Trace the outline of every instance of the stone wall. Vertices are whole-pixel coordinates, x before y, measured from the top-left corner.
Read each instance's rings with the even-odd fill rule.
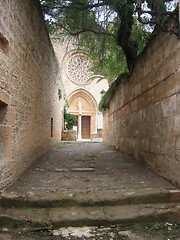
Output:
[[[174,183],[180,186],[180,42],[175,35],[169,35],[165,33],[161,33],[153,39],[144,53],[139,56],[136,63],[135,69],[129,81],[120,85],[113,96],[108,109],[104,113],[104,141],[113,145],[122,152],[126,152],[132,155],[135,159],[144,161],[157,172]]]
[[[76,141],[77,137],[76,135],[76,131],[70,130],[63,130],[61,136],[61,140],[64,141]]]
[[[40,10],[38,1],[34,0],[1,0],[0,17],[0,113],[0,190],[9,184],[31,164],[39,155],[43,153],[54,143],[61,138],[62,122],[63,100],[58,98],[58,89],[64,90],[60,78],[59,67],[45,26],[43,17]]]

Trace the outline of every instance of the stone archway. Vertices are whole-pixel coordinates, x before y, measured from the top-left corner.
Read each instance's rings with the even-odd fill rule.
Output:
[[[92,95],[88,92],[82,89],[79,89],[70,94],[68,98],[68,113],[70,113],[77,116],[78,117],[77,130],[77,136],[78,140],[83,139],[92,139],[96,137],[97,135],[97,105],[96,101]]]

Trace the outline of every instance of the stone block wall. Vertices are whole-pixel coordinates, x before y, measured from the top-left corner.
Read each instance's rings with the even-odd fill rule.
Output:
[[[114,146],[121,151],[130,154],[136,159],[146,162],[150,167],[167,179],[180,186],[180,42],[175,35],[170,35],[166,33],[161,33],[153,39],[144,53],[139,56],[133,73],[129,81],[119,86],[110,103],[109,109],[104,112],[104,140]]]
[[[76,135],[76,131],[70,130],[63,130],[61,136],[61,140],[64,141],[76,141],[77,137]]]
[[[2,190],[14,180],[18,176],[40,155],[46,151],[53,144],[61,138],[62,122],[63,100],[58,98],[58,89],[64,91],[60,77],[59,68],[44,22],[44,20],[40,10],[38,1],[34,0],[1,0],[0,17],[0,109],[0,189]]]

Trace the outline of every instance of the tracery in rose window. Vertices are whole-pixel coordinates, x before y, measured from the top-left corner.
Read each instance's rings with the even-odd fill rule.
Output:
[[[89,80],[90,78],[93,74],[90,70],[91,63],[90,62],[87,58],[87,57],[82,54],[76,54],[74,55],[69,60],[67,66],[67,71],[68,75],[71,80],[72,81],[77,84],[85,84],[89,83]]]

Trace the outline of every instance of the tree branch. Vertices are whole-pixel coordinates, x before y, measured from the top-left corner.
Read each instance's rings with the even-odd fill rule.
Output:
[[[113,5],[113,1],[111,0],[104,0],[98,3],[92,4],[87,4],[80,2],[77,0],[66,0],[63,2],[71,2],[69,3],[74,4],[73,7],[75,9],[77,9],[81,11],[87,10],[90,9],[88,10],[95,8],[103,6],[111,6]],[[70,7],[71,6],[63,4],[59,6],[56,5],[56,9],[66,9]],[[44,10],[48,10],[48,6],[43,6]]]
[[[112,34],[108,32],[102,31],[97,31],[92,29],[86,28],[80,29],[76,31],[78,32],[72,32],[65,26],[59,23],[56,23],[57,26],[62,28],[68,32],[71,36],[76,36],[83,33],[88,32],[95,33],[93,34],[105,35],[115,38],[115,35]]]
[[[109,6],[113,5],[113,1],[111,0],[103,0],[100,2],[93,4],[85,4],[81,2],[80,2],[77,0],[72,0],[70,1],[76,4],[77,4],[79,10],[85,10],[99,7],[108,5]]]

